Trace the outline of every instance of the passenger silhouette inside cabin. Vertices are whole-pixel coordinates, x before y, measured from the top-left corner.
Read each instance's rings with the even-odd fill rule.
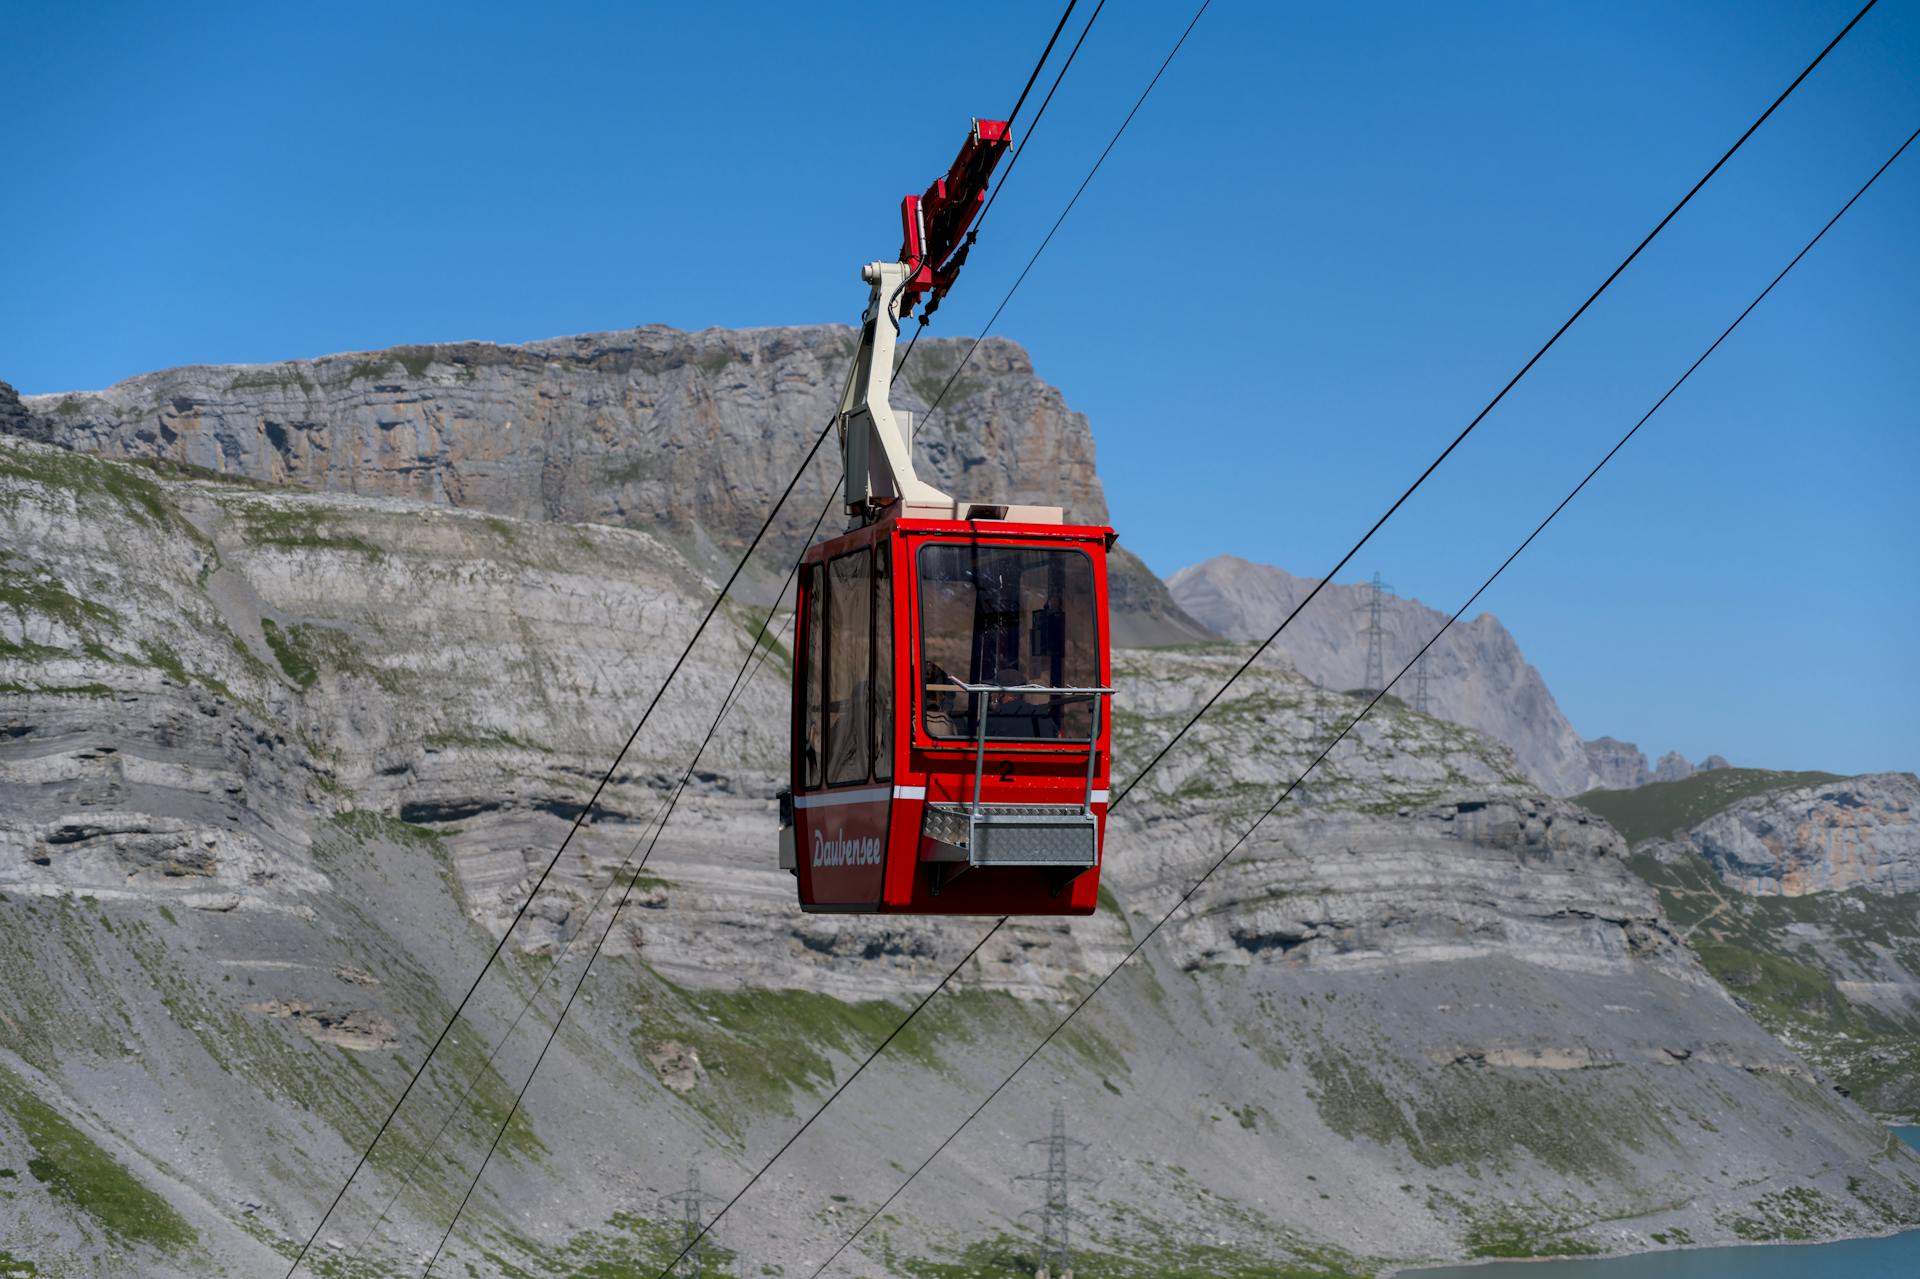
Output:
[[[992,683],[1007,691],[997,691],[987,695],[988,710],[987,735],[994,738],[1054,738],[1060,735],[1053,695],[1043,693],[1010,691],[1024,686],[1047,684],[1045,679],[1031,679],[1016,667],[1004,667],[995,673]]]

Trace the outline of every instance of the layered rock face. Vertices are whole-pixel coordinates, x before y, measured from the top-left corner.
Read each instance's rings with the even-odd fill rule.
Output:
[[[1884,894],[1920,893],[1920,781],[1908,772],[1859,776],[1824,785],[1797,788],[1744,800],[1695,827],[1687,838],[1732,888],[1754,895],[1792,896],[1860,888]]]
[[[704,569],[729,565],[834,417],[856,335],[842,326],[688,332],[650,326],[512,346],[470,342],[407,347],[258,366],[186,366],[136,377],[100,392],[30,397],[46,440],[102,456],[155,459],[266,483],[480,510],[524,520],[596,523],[645,529],[681,547]],[[1063,505],[1072,519],[1101,524],[1109,520],[1087,421],[1035,375],[1024,349],[1004,339],[985,340],[961,370],[968,341],[931,338],[921,342],[894,389],[894,402],[921,422],[915,456],[922,475],[961,498]],[[749,581],[778,582],[839,484],[838,448],[829,437],[781,513]],[[1130,642],[1161,643],[1204,637],[1139,561],[1123,553],[1115,563],[1117,627]]]
[[[468,1274],[569,1274],[673,1255],[655,1207],[697,1166],[709,1191],[729,1196],[982,933],[989,921],[803,916],[773,858],[773,793],[784,771],[786,651],[745,608],[723,614],[658,704],[544,886],[528,895],[712,597],[695,557],[642,530],[496,516],[390,496],[289,493],[275,486],[176,477],[52,448],[2,441],[0,496],[0,1147],[36,1161],[82,1156],[106,1194],[31,1175],[9,1181],[10,1252],[45,1273],[250,1274],[281,1265],[319,1216],[516,910],[529,913],[321,1241],[326,1271],[370,1275],[423,1265],[575,983],[581,991],[442,1262]],[[1735,1006],[1679,942],[1609,828],[1529,784],[1511,752],[1466,727],[1387,706],[1352,730],[1272,818],[1255,820],[1363,704],[1279,669],[1251,672],[1112,819],[1103,909],[1090,919],[1009,924],[723,1224],[718,1238],[766,1274],[814,1267],[1052,1026],[1230,848],[1233,856],[844,1259],[847,1274],[896,1274],[907,1257],[954,1263],[1023,1255],[1027,1139],[1058,1099],[1089,1142],[1086,1247],[1118,1273],[1308,1265],[1346,1276],[1507,1246],[1633,1248],[1677,1228],[1701,1242],[1801,1229],[1842,1234],[1920,1218],[1920,1165]],[[1119,656],[1115,772],[1129,778],[1244,655],[1220,648]],[[751,671],[656,845],[651,824],[741,670]]]
[[[1512,747],[1530,779],[1551,793],[1567,796],[1602,784],[1584,743],[1559,709],[1536,669],[1526,662],[1509,633],[1491,614],[1484,614],[1452,628],[1427,654],[1432,712],[1439,717],[1479,729]],[[1228,555],[1174,573],[1167,585],[1181,608],[1222,634],[1237,639],[1264,639],[1313,588],[1314,581]],[[1365,681],[1369,586],[1329,584],[1275,642],[1273,651],[1306,677],[1331,689],[1355,689]],[[1444,623],[1446,615],[1412,600],[1386,597],[1382,612],[1386,638],[1383,660],[1388,676],[1395,674]],[[1402,699],[1411,699],[1411,685],[1404,682],[1397,690]]]

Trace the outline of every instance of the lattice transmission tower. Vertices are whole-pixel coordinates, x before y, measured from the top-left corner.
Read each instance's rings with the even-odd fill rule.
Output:
[[[1382,581],[1380,574],[1376,571],[1371,578],[1369,600],[1358,610],[1368,613],[1369,619],[1367,634],[1368,646],[1365,677],[1362,689],[1364,693],[1378,693],[1385,689],[1383,603],[1391,587]]]
[[[1414,710],[1423,715],[1431,715],[1429,694],[1428,654],[1423,654],[1416,660],[1415,669]]]
[[[1067,1137],[1064,1106],[1057,1102],[1053,1108],[1050,1136],[1027,1143],[1047,1146],[1048,1164],[1046,1171],[1018,1176],[1015,1180],[1042,1183],[1044,1188],[1043,1205],[1022,1215],[1039,1217],[1041,1222],[1041,1256],[1035,1279],[1072,1279],[1071,1224],[1082,1216],[1070,1203],[1070,1190],[1073,1185],[1090,1184],[1091,1179],[1069,1171],[1069,1156],[1072,1151],[1087,1149],[1085,1143]]]
[[[683,1253],[670,1272],[674,1279],[703,1279],[707,1272],[707,1260],[712,1251],[710,1240],[701,1236],[706,1205],[720,1203],[720,1197],[706,1194],[702,1189],[698,1167],[689,1169],[687,1188],[670,1195],[662,1196],[660,1202],[663,1211],[676,1208],[682,1224]]]

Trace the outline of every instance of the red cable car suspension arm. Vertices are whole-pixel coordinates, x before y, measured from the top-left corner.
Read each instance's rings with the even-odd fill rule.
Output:
[[[931,293],[925,314],[931,316],[954,283],[974,241],[970,229],[987,201],[987,180],[1009,145],[1011,131],[1007,122],[977,120],[948,173],[934,181],[923,194],[905,196],[901,205],[903,236],[900,260],[911,267],[901,309],[902,316],[910,316],[921,298]]]
[[[957,278],[971,247],[973,225],[987,200],[987,181],[1008,146],[1010,131],[1007,122],[976,120],[950,169],[921,194],[905,196],[901,208],[904,235],[898,262],[869,262],[860,273],[871,289],[859,350],[838,412],[837,425],[843,452],[846,510],[866,523],[897,505],[900,513],[942,518],[967,518],[967,506],[917,478],[911,457],[911,415],[896,415],[888,399],[900,320],[925,298],[922,321],[936,309]],[[1032,507],[1030,518],[1058,523],[1059,513]]]

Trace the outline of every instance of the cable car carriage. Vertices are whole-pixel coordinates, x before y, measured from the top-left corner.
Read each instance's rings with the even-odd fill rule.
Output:
[[[781,864],[796,875],[804,911],[1086,915],[1095,909],[1109,784],[1110,746],[1107,555],[1115,536],[1107,527],[1067,525],[1059,508],[960,502],[916,478],[911,458],[911,416],[887,403],[899,317],[927,292],[935,304],[958,270],[955,248],[983,198],[985,177],[1005,143],[1005,125],[980,121],[947,178],[902,206],[907,232],[900,262],[869,264],[861,273],[872,289],[860,347],[838,415],[850,530],[809,549],[800,565],[792,708],[791,790],[781,795]]]

